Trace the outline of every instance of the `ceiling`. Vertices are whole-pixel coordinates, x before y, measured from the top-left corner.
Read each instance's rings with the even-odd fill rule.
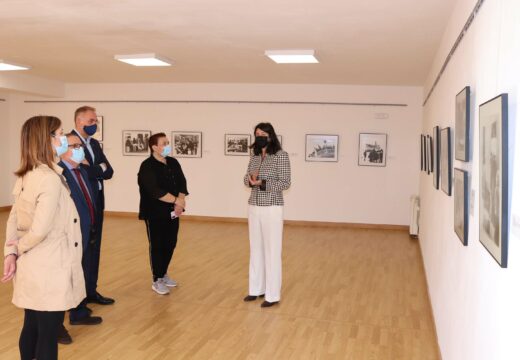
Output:
[[[300,83],[387,85],[423,85],[455,1],[451,0],[314,0],[80,0],[2,0],[0,15],[0,58],[32,66],[29,74],[67,82],[199,82]],[[320,64],[277,65],[263,55],[266,49],[315,49]],[[176,65],[166,68],[137,68],[114,60],[113,55],[151,52],[173,59]]]

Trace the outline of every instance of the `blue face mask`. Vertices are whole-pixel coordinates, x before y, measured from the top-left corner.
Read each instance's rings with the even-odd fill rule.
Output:
[[[76,148],[72,149],[72,151],[71,160],[78,164],[82,163],[85,158],[85,153],[83,147],[81,147],[77,149]]]
[[[84,130],[87,135],[92,136],[96,133],[97,129],[97,124],[95,124],[88,126],[84,126]]]
[[[171,152],[171,147],[172,146],[168,145],[164,147],[161,153],[162,156],[165,157],[169,156]]]
[[[58,157],[62,155],[68,151],[68,141],[66,136],[60,136],[61,145],[57,147],[55,146],[54,146]]]

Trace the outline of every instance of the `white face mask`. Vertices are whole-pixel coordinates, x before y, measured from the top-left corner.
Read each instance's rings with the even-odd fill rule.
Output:
[[[63,135],[59,137],[61,144],[61,145],[57,147],[55,145],[54,147],[56,151],[57,156],[61,156],[62,155],[68,151],[68,142],[67,137]]]

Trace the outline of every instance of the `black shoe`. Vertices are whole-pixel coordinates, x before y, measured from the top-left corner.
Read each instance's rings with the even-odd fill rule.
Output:
[[[262,308],[270,307],[275,305],[279,303],[278,301],[274,302],[272,302],[264,301],[261,305]]]
[[[101,323],[102,323],[102,318],[97,316],[88,316],[81,319],[75,320],[70,320],[70,324],[73,325],[97,325]]]
[[[67,345],[72,343],[73,342],[71,337],[66,328],[62,325],[58,331],[58,343],[61,344]]]
[[[94,303],[102,305],[109,305],[114,304],[115,300],[111,298],[105,297],[100,294],[96,292],[95,296],[93,297],[87,297],[87,303]]]
[[[264,296],[264,294],[258,296],[250,295],[246,296],[243,300],[243,301],[248,302],[256,300],[258,297],[263,298]]]

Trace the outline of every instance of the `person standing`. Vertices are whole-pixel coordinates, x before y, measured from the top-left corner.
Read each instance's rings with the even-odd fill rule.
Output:
[[[266,296],[260,307],[270,307],[280,302],[282,277],[282,253],[283,221],[283,191],[288,189],[291,184],[291,172],[288,154],[283,150],[273,127],[270,123],[259,123],[254,129],[255,141],[251,146],[253,151],[244,180],[245,185],[251,187],[251,193],[249,199],[249,214],[248,218],[250,246],[249,293],[243,301],[253,301],[260,297]]]
[[[85,147],[85,160],[81,166],[87,173],[91,187],[97,189],[97,195],[94,201],[96,209],[96,231],[95,236],[91,238],[91,248],[92,262],[89,268],[91,273],[87,277],[88,281],[87,286],[87,302],[103,305],[109,305],[115,303],[114,299],[102,296],[97,290],[97,284],[99,275],[100,255],[105,204],[104,191],[104,181],[112,178],[114,172],[103,151],[98,141],[92,137],[97,132],[97,116],[95,107],[83,106],[74,111],[75,127],[73,131],[81,140]]]
[[[158,133],[150,136],[148,145],[152,155],[141,163],[138,175],[138,182],[140,193],[140,200],[139,219],[145,221],[149,243],[149,253],[153,279],[152,289],[163,296],[169,293],[169,288],[177,286],[176,281],[170,278],[167,273],[177,242],[180,217],[185,209],[185,198],[188,194],[187,183],[180,164],[175,158],[169,156],[171,149],[168,139],[164,133]]]
[[[88,181],[88,176],[85,170],[80,167],[85,158],[84,146],[78,136],[71,133],[67,135],[68,149],[66,153],[62,154],[61,160],[58,164],[63,170],[63,174],[71,191],[71,195],[79,215],[83,247],[82,264],[85,279],[85,283],[89,283],[88,276],[92,274],[90,270],[92,259],[91,242],[91,238],[95,237],[96,220],[95,213],[95,204],[93,200],[97,195],[97,189],[92,189]],[[102,323],[102,318],[98,316],[91,316],[91,310],[87,306],[87,300],[86,298],[75,308],[70,310],[69,315],[69,320],[71,325],[96,325]],[[71,343],[72,339],[64,326],[62,325],[59,335],[58,341],[63,344]]]
[[[4,265],[4,275],[0,281],[5,282],[13,279],[14,287],[12,303],[16,306],[24,309],[25,315],[19,342],[21,360],[54,360],[58,358],[57,336],[66,310],[76,307],[86,295],[84,277],[81,264],[82,251],[81,232],[78,213],[71,198],[68,186],[61,174],[61,168],[57,166],[58,156],[67,151],[67,140],[63,133],[60,119],[50,116],[36,116],[27,120],[22,127],[21,136],[21,162],[13,192],[15,199],[7,222]]]

